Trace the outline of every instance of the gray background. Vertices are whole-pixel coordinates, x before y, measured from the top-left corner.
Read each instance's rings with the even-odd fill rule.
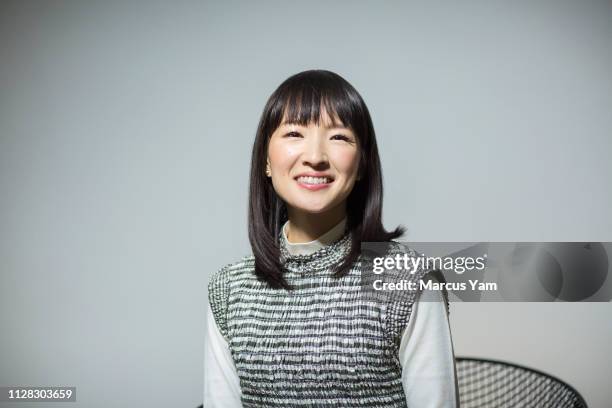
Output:
[[[211,272],[249,252],[246,225],[247,180],[251,146],[259,115],[269,94],[288,76],[308,68],[330,69],[342,75],[359,90],[371,110],[379,142],[385,179],[385,225],[389,228],[401,223],[409,227],[405,239],[419,241],[612,241],[612,166],[609,159],[612,148],[612,5],[605,1],[433,2],[261,2],[130,2],[2,1],[0,11],[0,385],[76,385],[78,403],[53,406],[104,407],[124,406],[191,407],[202,401],[205,284]],[[454,303],[450,312],[456,354],[500,358],[549,371],[576,386],[593,407],[609,407],[612,340],[612,304]]]

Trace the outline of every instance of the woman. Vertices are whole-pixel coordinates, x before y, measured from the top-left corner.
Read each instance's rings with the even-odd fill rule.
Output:
[[[343,77],[329,71],[311,70],[294,75],[283,82],[269,98],[259,124],[252,154],[249,209],[249,237],[253,254],[222,268],[210,278],[205,365],[204,407],[456,407],[458,403],[453,350],[449,326],[446,292],[423,291],[407,302],[371,302],[360,296],[360,274],[358,266],[361,242],[388,242],[404,234],[401,226],[389,232],[382,225],[382,174],[373,126],[367,107],[358,93]],[[414,278],[425,278],[426,271],[422,270]]]

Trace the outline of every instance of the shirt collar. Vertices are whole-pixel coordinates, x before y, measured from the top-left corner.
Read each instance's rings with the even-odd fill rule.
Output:
[[[345,217],[336,225],[319,237],[312,241],[304,243],[290,243],[287,238],[285,229],[289,222],[288,220],[282,227],[282,238],[289,254],[294,255],[307,255],[315,252],[323,247],[332,243],[342,236],[344,232],[347,219]]]

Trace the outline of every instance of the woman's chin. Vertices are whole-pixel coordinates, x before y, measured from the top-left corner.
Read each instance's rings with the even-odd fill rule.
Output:
[[[297,210],[303,213],[310,214],[321,214],[325,213],[329,211],[334,207],[328,204],[324,204],[326,205],[311,205],[305,206],[303,205],[299,207],[295,208]]]

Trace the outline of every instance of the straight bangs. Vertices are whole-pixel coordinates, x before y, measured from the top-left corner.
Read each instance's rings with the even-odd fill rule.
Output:
[[[351,129],[356,135],[360,142],[364,133],[363,124],[363,113],[360,107],[363,102],[357,92],[345,86],[332,77],[302,78],[298,74],[287,81],[278,89],[269,108],[269,121],[268,138],[282,123],[306,126],[313,124],[318,125],[345,127]],[[330,121],[329,123],[322,123],[325,112]]]

